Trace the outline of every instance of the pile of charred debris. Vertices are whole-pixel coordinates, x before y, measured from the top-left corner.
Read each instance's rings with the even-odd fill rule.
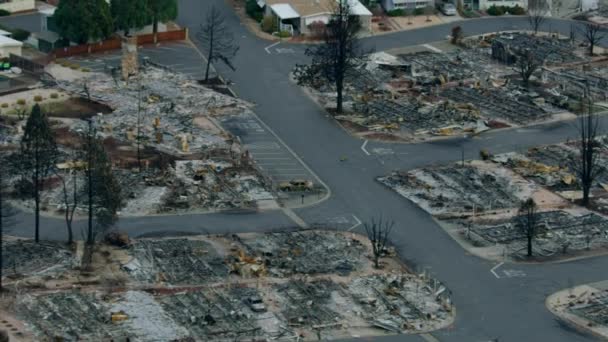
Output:
[[[133,240],[125,247],[103,247],[107,262],[120,264],[125,281],[114,287],[100,287],[96,282],[80,279],[78,283],[42,284],[18,295],[14,303],[7,311],[26,324],[28,334],[35,338],[59,338],[65,341],[115,339],[147,340],[152,337],[164,340],[187,339],[212,341],[257,340],[311,340],[395,333],[430,331],[448,325],[453,319],[450,291],[437,280],[408,272],[394,256],[384,256],[381,269],[374,269],[370,256],[371,250],[365,238],[351,233],[311,231],[292,231],[270,234],[248,234],[178,238]],[[9,288],[27,286],[25,282],[7,279]],[[106,274],[96,274],[102,279]]]
[[[350,72],[346,78],[344,113],[334,116],[348,128],[362,136],[389,136],[406,140],[414,140],[468,133],[478,133],[488,129],[525,125],[572,117],[575,103],[582,99],[582,84],[588,83],[595,98],[605,100],[607,95],[605,68],[600,56],[593,60],[585,55],[585,51],[567,39],[543,35],[536,36],[528,33],[509,33],[488,35],[466,40],[462,46],[443,52],[418,52],[410,54],[391,55],[384,52],[372,54],[359,68]],[[545,62],[535,73],[527,85],[520,78],[516,60],[527,51],[531,51]],[[335,107],[335,90],[333,86],[318,79],[311,86],[313,93],[322,105],[329,109]]]
[[[562,257],[571,253],[583,253],[608,247],[608,182],[608,173],[602,172],[595,180],[591,189],[592,203],[587,209],[576,204],[582,197],[581,186],[573,168],[573,163],[580,158],[575,141],[528,149],[526,153],[507,153],[489,157],[484,161],[475,161],[430,167],[403,172],[397,171],[378,180],[418,205],[437,218],[443,227],[454,235],[470,244],[472,249],[488,257],[499,257],[508,256],[519,258],[526,254],[527,242],[523,216],[519,212],[521,203],[531,198],[538,206],[536,217],[537,226],[533,254],[538,257]],[[597,159],[599,169],[608,169],[608,146],[602,137]]]
[[[90,73],[76,80],[63,80],[60,76],[48,85],[84,102],[106,107],[108,111],[90,117],[92,127],[101,139],[114,167],[113,172],[123,191],[124,202],[120,214],[125,216],[180,212],[196,212],[237,208],[256,209],[260,201],[275,201],[272,186],[254,163],[250,155],[231,134],[221,126],[221,119],[254,115],[248,103],[209,89],[183,75],[144,62],[127,81],[110,74]],[[86,118],[51,117],[51,124],[61,155],[59,162],[46,179],[41,204],[44,211],[61,212],[65,206],[62,178],[70,194],[75,186],[77,193],[82,193],[85,187],[83,153],[79,151],[89,130]],[[11,132],[10,138],[3,136],[5,156],[18,151],[25,119],[3,120],[1,128]],[[32,206],[31,201],[22,201],[15,197],[20,207]],[[15,186],[20,180],[16,176],[12,181]]]

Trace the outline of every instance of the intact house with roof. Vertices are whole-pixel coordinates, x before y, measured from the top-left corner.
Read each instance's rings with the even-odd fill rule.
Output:
[[[294,35],[310,33],[310,25],[316,22],[328,23],[337,5],[339,0],[258,0],[257,2],[260,7],[265,8],[265,15],[277,18],[280,31],[288,31]],[[362,31],[371,32],[371,23],[372,13],[362,4],[357,0],[348,0],[351,14],[360,18]]]
[[[381,4],[383,8],[387,11],[391,11],[401,9],[406,10],[404,9],[409,9],[424,8],[428,6],[434,7],[434,0],[381,0]]]

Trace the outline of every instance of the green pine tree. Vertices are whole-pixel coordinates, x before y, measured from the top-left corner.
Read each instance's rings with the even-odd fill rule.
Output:
[[[150,22],[151,18],[148,7],[147,0],[111,0],[111,14],[114,20],[115,29],[124,30],[126,36],[128,36],[131,28],[141,28]]]
[[[83,44],[89,41],[95,41],[108,38],[114,31],[112,18],[109,5],[105,0],[62,0],[59,4],[55,12],[54,16],[58,32],[62,37],[79,44]]]
[[[21,148],[19,157],[17,160],[18,167],[25,180],[31,182],[28,195],[34,198],[35,206],[35,241],[39,242],[39,224],[40,202],[40,194],[43,190],[44,180],[52,169],[57,161],[58,155],[56,143],[47,116],[41,110],[40,106],[37,104],[33,106],[30,116],[28,117],[21,142]]]
[[[112,163],[105,150],[102,140],[96,137],[95,130],[91,128],[86,139],[85,146],[85,150],[88,167],[86,171],[87,179],[85,186],[85,191],[88,196],[87,203],[89,206],[89,224],[87,238],[87,244],[91,245],[94,243],[96,236],[111,227],[116,222],[117,214],[123,203],[121,188],[112,171]],[[96,223],[93,226],[93,217]]]
[[[173,20],[177,18],[178,11],[178,7],[177,0],[147,0],[148,6],[150,13],[151,21],[153,25],[153,32],[155,35],[158,31],[158,23]]]

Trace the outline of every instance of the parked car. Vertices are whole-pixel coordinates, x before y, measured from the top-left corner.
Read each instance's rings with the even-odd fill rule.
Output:
[[[266,311],[266,307],[262,300],[259,296],[251,296],[246,299],[246,303],[250,308],[253,312],[264,312]]]
[[[288,182],[284,182],[279,184],[279,189],[286,192],[289,191],[312,191],[313,189],[313,184],[311,181],[302,179],[293,179]]]
[[[444,15],[449,16],[453,16],[457,14],[456,7],[451,3],[444,3],[440,5],[440,10]]]

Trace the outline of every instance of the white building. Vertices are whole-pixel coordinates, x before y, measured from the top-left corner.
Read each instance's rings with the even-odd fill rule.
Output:
[[[6,10],[12,13],[13,12],[17,12],[33,10],[37,7],[35,5],[35,0],[5,0],[4,2],[0,2],[0,9]]]
[[[382,6],[386,11],[390,11],[400,9],[407,9],[424,8],[428,6],[434,6],[434,0],[382,0],[381,3]]]
[[[4,35],[0,35],[0,57],[9,57],[10,54],[21,56],[22,54],[22,49],[23,43]]]
[[[279,22],[280,30],[292,31],[295,34],[307,34],[312,23],[317,22],[328,23],[332,15],[339,0],[258,0],[258,5],[265,8],[265,14],[276,17]],[[357,0],[348,0],[350,8],[351,14],[360,18],[362,30],[369,32],[371,31],[371,23],[372,13],[362,4]]]

